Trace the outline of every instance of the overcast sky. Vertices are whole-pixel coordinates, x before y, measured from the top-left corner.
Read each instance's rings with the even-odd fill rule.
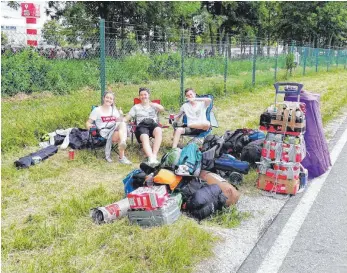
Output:
[[[11,8],[7,6],[7,1],[1,1],[1,26],[15,26],[19,29],[23,28],[24,29],[26,25],[25,17],[21,17],[21,7],[17,10],[11,9]],[[18,1],[16,2],[23,3],[32,3],[40,5],[40,18],[37,18],[37,28],[40,29],[47,20],[47,16],[45,14],[45,8],[47,4],[47,2],[43,1]]]

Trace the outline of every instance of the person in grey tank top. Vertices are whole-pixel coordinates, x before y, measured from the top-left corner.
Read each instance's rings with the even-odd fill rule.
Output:
[[[164,107],[161,105],[150,101],[150,92],[148,88],[143,88],[143,87],[139,89],[139,98],[141,103],[134,105],[126,116],[124,120],[128,121],[134,118],[136,122],[136,126],[135,135],[137,140],[142,146],[145,153],[148,158],[148,165],[155,166],[159,164],[157,157],[158,153],[162,140],[162,130],[158,123],[158,112],[164,111]],[[153,148],[151,147],[150,142],[150,137],[154,138]]]

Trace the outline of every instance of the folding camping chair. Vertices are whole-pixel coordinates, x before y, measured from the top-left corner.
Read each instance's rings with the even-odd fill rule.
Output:
[[[94,151],[95,156],[97,157],[97,149],[101,147],[105,147],[107,140],[99,134],[100,129],[99,129],[95,126],[93,127],[91,127],[89,131],[88,142],[89,148],[90,146],[91,151]],[[119,156],[118,149],[118,143],[113,143],[112,146],[111,151],[113,151],[117,153]],[[91,111],[92,111],[98,106],[93,105]],[[95,120],[93,124],[95,125]]]
[[[202,143],[205,137],[211,133],[213,127],[218,128],[219,126],[217,120],[213,111],[214,101],[214,97],[211,95],[200,95],[196,97],[200,97],[199,98],[207,97],[211,99],[211,102],[206,111],[206,117],[208,121],[209,121],[211,125],[209,129],[208,130],[196,135],[188,134],[182,134],[181,137],[182,142],[184,142],[184,140],[185,136],[186,137],[191,139],[187,143],[194,142],[200,142]],[[182,120],[183,127],[187,127],[187,119],[186,115],[183,115]],[[173,120],[170,120],[170,123],[173,124]],[[174,129],[177,128],[173,125]]]
[[[128,126],[130,126],[131,140],[132,145],[134,141],[134,137],[137,124],[136,123],[136,119],[131,122],[130,122]],[[159,112],[157,117],[158,121],[158,124],[160,128],[164,129],[170,127],[167,125],[163,125],[160,123],[159,116]],[[138,98],[134,98],[134,105],[142,103],[140,102],[142,101]],[[159,104],[161,104],[161,100],[152,100],[152,102]]]

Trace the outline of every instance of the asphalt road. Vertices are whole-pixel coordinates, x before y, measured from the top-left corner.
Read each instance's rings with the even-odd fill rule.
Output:
[[[306,273],[310,272],[321,273],[347,273],[347,142],[347,121],[345,121],[339,129],[330,145],[336,159],[334,164],[326,176],[310,181],[309,186],[304,194],[299,194],[289,200],[282,209],[275,220],[255,246],[250,254],[240,267],[237,273],[260,273],[264,272],[269,273],[273,272],[288,273]]]

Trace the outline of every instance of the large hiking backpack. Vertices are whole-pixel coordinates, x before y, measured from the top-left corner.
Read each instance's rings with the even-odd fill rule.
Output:
[[[221,156],[222,148],[224,143],[224,139],[223,138],[216,135],[210,135],[205,138],[202,148],[202,170],[213,170],[214,166],[214,161],[215,159],[220,157]]]
[[[180,157],[181,151],[183,151],[179,148],[173,148],[170,150],[165,154],[163,156],[161,160],[161,166],[162,168],[166,168],[172,170],[176,169],[175,168],[178,164]]]
[[[200,174],[201,168],[202,154],[197,144],[195,143],[190,143],[187,145],[182,149],[178,163],[178,165],[183,165],[187,166],[189,174],[192,175],[197,176]]]
[[[223,137],[224,138],[224,142],[222,150],[222,153],[231,154],[239,159],[243,148],[244,147],[249,143],[255,140],[259,139],[263,139],[265,138],[265,134],[259,130],[247,129],[243,128],[245,129],[238,129],[234,131],[229,131],[231,130],[226,131]]]
[[[242,161],[246,161],[250,163],[252,167],[256,167],[256,162],[259,162],[261,158],[261,153],[263,145],[264,140],[260,139],[258,140],[256,140],[246,145],[242,150],[241,155],[241,159]]]

